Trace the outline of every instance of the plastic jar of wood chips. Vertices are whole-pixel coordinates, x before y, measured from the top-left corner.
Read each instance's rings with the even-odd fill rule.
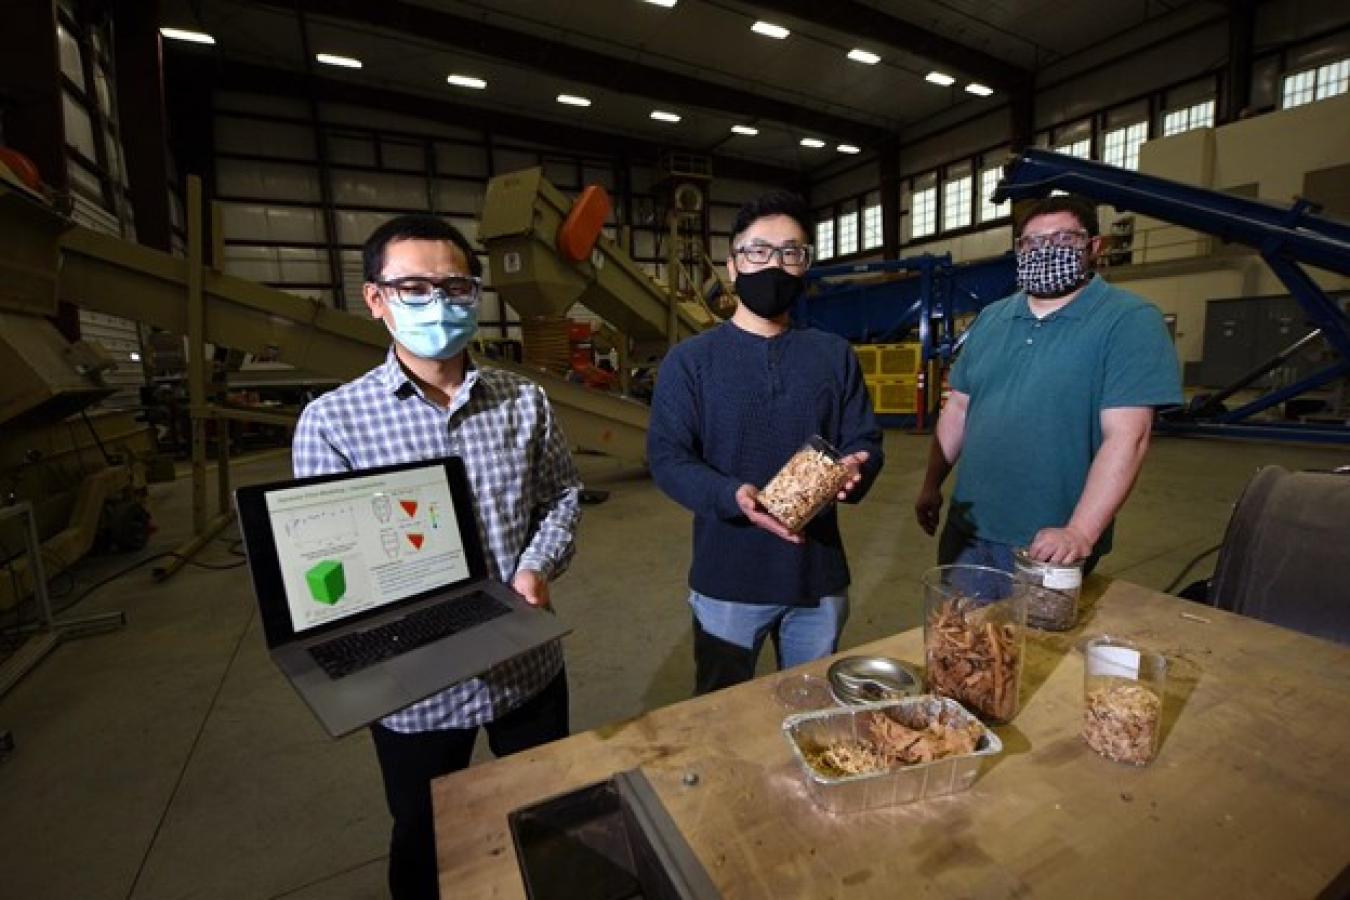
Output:
[[[759,501],[766,511],[792,532],[799,532],[815,516],[833,502],[851,477],[851,469],[840,461],[842,455],[819,435],[809,438],[759,493]]]
[[[991,724],[1010,722],[1018,712],[1020,683],[1025,646],[1028,585],[1017,576],[999,569],[970,565],[947,565],[928,570],[922,577],[925,593],[925,675],[928,692],[956,700]]]

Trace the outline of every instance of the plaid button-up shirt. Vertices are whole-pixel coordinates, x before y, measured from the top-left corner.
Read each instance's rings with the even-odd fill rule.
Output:
[[[294,474],[299,477],[457,455],[464,459],[474,493],[476,513],[490,575],[508,583],[519,569],[534,569],[551,581],[563,573],[574,553],[574,536],[580,516],[580,478],[542,387],[503,370],[468,365],[465,381],[447,409],[428,398],[402,368],[392,348],[383,365],[309,403],[299,419],[292,448]],[[480,726],[523,704],[553,679],[563,666],[562,646],[556,641],[505,662],[475,677],[385,718],[381,723],[394,731],[411,732]]]

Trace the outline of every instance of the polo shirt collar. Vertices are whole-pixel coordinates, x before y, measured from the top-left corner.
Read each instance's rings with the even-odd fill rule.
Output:
[[[1085,318],[1090,315],[1105,301],[1108,294],[1108,285],[1099,274],[1093,273],[1089,281],[1078,295],[1069,303],[1049,315],[1053,317],[1072,318]],[[1020,291],[1014,304],[1013,314],[1014,318],[1037,318],[1030,309],[1026,291]]]

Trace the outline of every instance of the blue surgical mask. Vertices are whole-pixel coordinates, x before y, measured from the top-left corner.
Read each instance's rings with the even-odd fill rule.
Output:
[[[390,302],[386,305],[392,313],[394,324],[390,327],[386,319],[386,326],[402,346],[418,357],[432,359],[448,359],[460,353],[468,344],[478,329],[477,306],[445,303],[437,299],[421,307],[409,307],[397,302]]]

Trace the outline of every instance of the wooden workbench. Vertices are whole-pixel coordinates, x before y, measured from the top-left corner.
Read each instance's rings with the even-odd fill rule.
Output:
[[[1350,859],[1350,649],[1116,581],[1090,602],[1079,629],[1059,636],[1032,632],[1023,675],[1021,712],[1010,725],[996,728],[1005,745],[966,793],[873,812],[831,816],[809,799],[780,727],[785,712],[773,698],[774,675],[439,779],[434,786],[443,896],[520,898],[524,895],[506,813],[639,766],[725,898],[1020,897],[1314,898],[1336,881],[1338,897]],[[1098,758],[1080,739],[1083,663],[1074,643],[1099,632],[1131,638],[1166,652],[1171,664],[1160,753],[1152,765],[1139,769]],[[885,654],[921,666],[923,633],[918,629],[845,652]],[[824,675],[828,659],[801,668]]]

